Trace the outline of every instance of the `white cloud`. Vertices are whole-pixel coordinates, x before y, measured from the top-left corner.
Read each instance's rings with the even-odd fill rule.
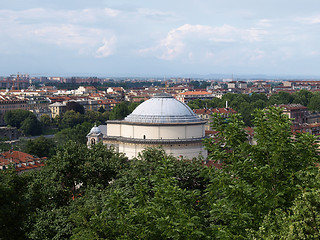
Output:
[[[152,9],[146,8],[138,8],[137,10],[137,14],[142,17],[145,17],[150,18],[154,20],[160,20],[162,21],[168,19],[172,19],[176,18],[175,14],[171,12],[166,12]]]
[[[310,17],[304,17],[296,18],[295,21],[303,24],[319,24],[320,22],[320,16],[314,16]]]
[[[120,15],[121,11],[114,9],[108,8],[96,9],[98,8],[93,8],[74,10],[60,10],[40,8],[33,8],[19,11],[9,10],[0,10],[0,18],[6,19],[5,18],[13,19],[17,22],[35,21],[56,22],[71,22],[75,23],[76,22],[80,23],[81,22],[86,23],[95,22],[102,18],[114,18]]]
[[[2,37],[2,41],[7,43],[1,45],[5,46],[12,45],[12,51],[15,51],[15,45],[24,45],[28,43],[34,45],[38,43],[48,45],[54,45],[64,49],[76,50],[78,53],[92,55],[96,56],[96,50],[104,39],[113,39],[114,34],[113,31],[105,27],[104,28],[93,25],[78,24],[81,21],[94,22],[99,17],[115,17],[120,13],[119,11],[107,8],[103,9],[85,9],[77,11],[78,10],[54,10],[38,8],[20,11],[4,10],[0,10],[0,34]],[[98,52],[102,56],[107,55],[107,50],[102,50]],[[9,52],[10,47],[5,51]]]
[[[115,48],[115,44],[116,40],[115,36],[113,36],[109,39],[104,39],[103,41],[103,45],[101,47],[100,46],[96,52],[96,57],[100,58],[105,57],[107,57],[114,53]]]
[[[272,20],[268,19],[260,19],[256,25],[260,27],[262,27],[267,28],[272,27]]]
[[[268,33],[264,30],[252,28],[246,29],[237,28],[229,25],[224,25],[220,27],[214,27],[203,25],[196,25],[186,24],[179,27],[168,32],[166,38],[162,39],[159,44],[154,47],[150,48],[142,49],[140,52],[144,54],[148,53],[156,53],[159,58],[166,60],[172,60],[182,55],[186,52],[193,52],[189,49],[196,48],[199,52],[199,48],[209,48],[204,50],[204,56],[210,49],[210,45],[217,43],[225,43],[258,42],[263,40],[263,36]]]
[[[313,50],[310,51],[306,53],[306,54],[310,56],[319,56],[320,54],[320,52],[316,50],[311,51]]]

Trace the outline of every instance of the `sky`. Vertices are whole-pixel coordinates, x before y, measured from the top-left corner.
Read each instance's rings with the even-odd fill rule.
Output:
[[[246,75],[263,74],[267,75],[320,76],[320,0],[160,0],[23,0],[0,0],[0,75],[4,76],[18,73],[27,73],[31,75],[56,76],[159,76],[167,77],[174,76],[187,77],[192,74],[205,75],[213,74]]]

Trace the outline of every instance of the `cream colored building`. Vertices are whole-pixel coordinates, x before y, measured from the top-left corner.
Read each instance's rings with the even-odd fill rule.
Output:
[[[185,104],[175,99],[169,95],[158,95],[142,103],[129,115],[124,120],[118,121],[107,121],[107,125],[101,125],[99,128],[103,134],[103,143],[109,146],[113,145],[118,151],[126,154],[129,159],[136,157],[138,153],[148,147],[154,147],[161,146],[167,153],[180,158],[190,159],[199,157],[200,155],[205,158],[207,157],[207,152],[204,148],[203,143],[205,136],[205,121],[200,118]],[[88,134],[88,145],[90,146],[92,142],[98,142],[92,140],[98,133],[96,127],[93,132]]]
[[[66,104],[64,103],[56,102],[52,104],[51,104],[48,106],[51,112],[51,117],[54,118],[57,116],[59,116],[65,113],[66,111]]]

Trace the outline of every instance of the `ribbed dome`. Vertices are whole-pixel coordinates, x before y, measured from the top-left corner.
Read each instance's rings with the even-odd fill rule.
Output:
[[[91,129],[89,134],[87,135],[93,134],[97,134],[97,135],[101,133],[101,130],[99,129],[100,128],[95,125],[95,126],[91,128],[93,129]]]
[[[201,122],[202,120],[185,104],[177,100],[169,95],[157,95],[152,98],[146,101],[141,104],[129,115],[123,121],[133,122],[150,123],[169,123],[192,122]]]

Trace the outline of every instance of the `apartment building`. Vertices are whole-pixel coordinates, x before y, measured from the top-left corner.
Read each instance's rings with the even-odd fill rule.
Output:
[[[189,91],[181,93],[180,93],[176,95],[176,99],[184,103],[187,103],[193,100],[199,99],[200,100],[206,100],[215,98],[215,96],[210,93],[206,91]]]

